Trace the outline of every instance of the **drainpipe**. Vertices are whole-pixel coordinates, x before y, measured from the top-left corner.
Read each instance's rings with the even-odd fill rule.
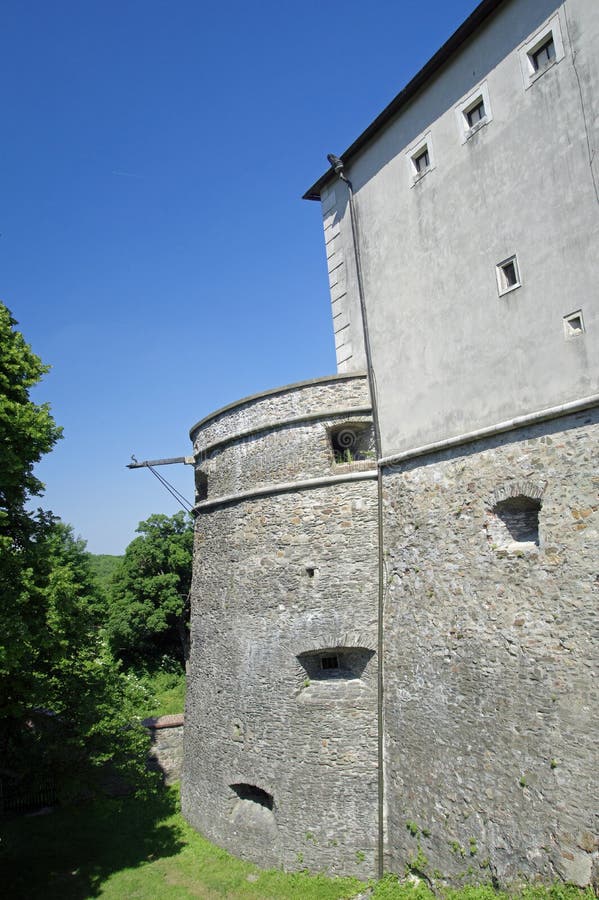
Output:
[[[383,693],[384,587],[383,496],[382,467],[380,463],[382,452],[375,373],[373,366],[360,253],[359,231],[352,183],[345,173],[343,161],[333,154],[328,154],[327,158],[336,175],[347,185],[354,257],[356,270],[368,377],[371,399],[377,462],[377,523],[378,555],[378,623],[377,646],[378,662],[377,705],[377,729],[378,801],[378,878],[382,878],[384,874],[385,823],[384,808],[384,738]]]

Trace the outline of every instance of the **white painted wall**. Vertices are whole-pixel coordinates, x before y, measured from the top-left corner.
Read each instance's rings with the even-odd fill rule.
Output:
[[[511,0],[489,20],[442,71],[347,168],[355,189],[367,305],[385,456],[599,392],[599,0]],[[323,196],[339,372],[363,369],[365,362],[345,185],[337,181]],[[553,16],[558,16],[564,56],[533,81],[523,72],[523,49]],[[493,118],[466,141],[459,122],[459,106],[484,82]],[[500,297],[496,283],[496,264],[516,253],[523,286]],[[408,152],[429,132],[432,145],[432,170],[414,184]],[[567,340],[562,318],[581,308],[586,329],[582,336]]]

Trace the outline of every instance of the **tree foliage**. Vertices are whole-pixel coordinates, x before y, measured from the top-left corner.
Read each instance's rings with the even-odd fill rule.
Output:
[[[193,543],[193,525],[190,516],[183,511],[170,517],[156,513],[140,524],[136,530],[139,535],[128,546],[121,564],[113,577],[107,626],[110,644],[115,655],[129,665],[151,669],[165,656],[177,659],[183,664],[187,660],[188,646],[188,625]]]
[[[17,323],[4,305],[0,305],[0,601],[0,704],[5,696],[5,677],[20,677],[19,670],[26,667],[39,637],[39,604],[41,600],[35,588],[35,574],[43,564],[45,538],[52,521],[52,517],[40,510],[33,514],[26,509],[26,503],[43,491],[43,486],[33,473],[33,467],[53,446],[61,433],[52,418],[47,404],[37,405],[30,400],[29,390],[48,369],[34,353],[14,327]]]
[[[90,553],[89,558],[91,567],[103,596],[108,597],[110,587],[112,579],[121,562],[122,556],[103,554],[94,554]]]
[[[25,504],[30,497],[39,495],[44,487],[33,473],[33,467],[45,453],[50,451],[61,434],[51,415],[48,404],[39,405],[32,402],[29,396],[29,389],[38,382],[48,369],[32,351],[20,333],[14,330],[15,321],[6,307],[0,303],[0,444],[2,451],[0,462],[0,525],[5,533],[10,526],[10,538],[15,539],[15,525],[23,524],[29,527],[31,523],[24,511]]]
[[[0,303],[0,768],[14,780],[27,776],[29,782],[50,777],[62,794],[95,784],[116,766],[132,783],[144,782],[146,734],[141,727],[134,727],[139,690],[135,682],[121,673],[102,640],[97,625],[98,592],[83,541],[75,539],[70,528],[45,511],[32,512],[26,507],[32,497],[40,495],[44,487],[33,473],[34,464],[51,448],[60,435],[47,406],[33,403],[28,392],[47,370],[14,327],[17,323]]]

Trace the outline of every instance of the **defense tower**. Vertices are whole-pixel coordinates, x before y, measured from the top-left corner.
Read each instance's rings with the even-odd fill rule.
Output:
[[[186,714],[186,765],[182,809],[189,821],[211,839],[240,856],[265,864],[371,874],[375,865],[377,823],[377,588],[376,475],[369,394],[365,375],[324,377],[242,400],[209,416],[193,428],[198,510],[192,598],[192,659]]]

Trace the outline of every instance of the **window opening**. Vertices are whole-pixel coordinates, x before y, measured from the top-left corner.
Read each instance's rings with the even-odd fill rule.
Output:
[[[555,46],[552,34],[551,33],[541,46],[537,49],[529,54],[534,72],[538,72],[547,67],[551,62],[555,60],[556,56]]]
[[[513,260],[502,267],[502,273],[505,287],[511,287],[515,285],[518,281],[515,265]]]
[[[486,118],[486,113],[483,99],[481,97],[476,101],[475,105],[466,110],[465,113],[466,119],[470,129]]]
[[[208,498],[208,479],[205,473],[198,469],[195,470],[195,497],[196,503],[200,502]]]
[[[337,655],[329,655],[321,657],[321,668],[324,670],[339,670],[339,660]]]
[[[564,332],[567,339],[582,335],[585,331],[585,328],[581,309],[563,318],[564,320]]]
[[[315,568],[313,567],[306,567],[306,572],[309,578],[314,578],[315,574]]]
[[[520,495],[497,502],[493,510],[495,515],[503,525],[505,529],[504,534],[506,538],[500,543],[504,544],[510,541],[520,544],[530,544],[539,545],[539,514],[541,507],[541,500]]]
[[[254,785],[243,783],[229,785],[241,800],[249,800],[272,811],[274,804],[274,799],[272,795],[264,790]]]
[[[331,683],[361,678],[370,660],[374,656],[374,651],[361,647],[340,647],[329,646],[321,649],[300,654],[297,658],[303,670],[302,679],[306,679],[308,685],[313,682],[323,683],[327,682]]]
[[[525,89],[527,89],[550,68],[564,58],[564,45],[562,37],[559,14],[555,14],[544,28],[533,35],[519,51],[520,62],[523,76]]]
[[[499,294],[503,294],[521,285],[517,260],[515,255],[496,266]]]
[[[430,166],[430,159],[427,146],[425,146],[417,155],[412,158],[416,174],[423,174]]]
[[[357,422],[351,422],[336,427],[329,430],[329,437],[335,463],[340,464],[364,460],[374,455],[372,427],[371,423]]]

